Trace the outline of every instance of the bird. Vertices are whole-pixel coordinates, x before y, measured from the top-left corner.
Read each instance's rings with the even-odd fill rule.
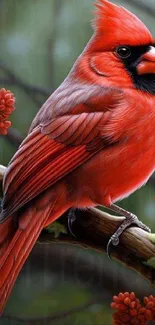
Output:
[[[108,208],[126,217],[123,222],[110,239],[108,245],[117,245],[121,234],[130,225],[134,223],[146,231],[151,231],[134,214],[119,207],[115,203],[126,197],[145,184],[155,169],[155,44],[154,39],[150,31],[140,19],[126,9],[107,0],[98,0],[95,4],[95,14],[92,24],[94,32],[82,53],[77,59],[68,75],[62,83],[52,94],[42,106],[31,124],[28,134],[9,163],[3,180],[3,196],[0,219],[0,313],[2,314],[16,279],[42,230],[70,209],[81,209],[101,205]]]

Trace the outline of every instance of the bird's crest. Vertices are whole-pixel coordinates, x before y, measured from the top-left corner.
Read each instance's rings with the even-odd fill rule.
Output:
[[[93,26],[96,33],[102,36],[105,35],[107,41],[112,41],[116,43],[128,44],[129,42],[133,45],[141,45],[151,43],[154,41],[150,32],[141,20],[129,11],[122,7],[110,2],[107,0],[99,0],[94,4],[97,9],[95,12],[95,18],[93,22]]]

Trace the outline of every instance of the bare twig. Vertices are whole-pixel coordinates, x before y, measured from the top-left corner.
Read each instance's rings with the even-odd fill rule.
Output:
[[[33,85],[30,85],[25,82],[18,77],[5,63],[1,62],[0,63],[0,69],[6,73],[7,77],[3,78],[0,79],[0,84],[5,85],[17,86],[23,90],[24,90],[27,95],[36,103],[36,105],[40,107],[43,103],[45,100],[45,98],[49,97],[50,93],[51,93],[50,90],[45,89],[41,87]],[[42,96],[43,98],[41,101],[38,97],[38,96]]]
[[[94,249],[101,252],[105,252],[108,239],[114,233],[117,228],[122,222],[125,219],[121,217],[111,216],[111,215],[94,208],[91,208],[84,212],[77,210],[77,217],[73,227],[73,231],[76,236],[76,239],[72,238],[70,234],[65,235],[61,233],[58,239],[53,238],[52,234],[48,234],[44,235],[41,239],[43,241],[56,242],[69,243],[69,244],[82,246],[84,248],[89,248]],[[155,284],[155,268],[151,263],[151,261],[154,261],[155,253],[155,244],[153,243],[154,237],[149,234],[141,229],[136,227],[132,227],[124,232],[121,238],[120,243],[117,247],[113,247],[111,252],[113,257],[118,260],[127,267],[136,271],[140,274],[146,279],[154,286]],[[1,172],[1,179],[6,169],[1,166],[0,170]],[[63,221],[66,228],[67,230],[67,217]]]
[[[30,85],[24,82],[8,67],[5,63],[0,61],[0,69],[2,69],[6,74],[7,72],[8,78],[9,76],[8,82],[12,81],[12,84],[16,84],[26,90],[30,91],[34,93],[39,93],[41,95],[46,97],[50,95],[51,91],[44,88],[38,86],[32,85]],[[0,79],[0,83],[4,81]],[[6,81],[7,83],[7,78]]]
[[[16,86],[21,89],[34,101],[38,108],[39,109],[45,100],[45,99],[49,97],[51,91],[41,87],[34,85],[30,85],[25,82],[18,77],[5,63],[1,62],[0,63],[0,70],[1,70],[8,76],[0,79],[0,84],[2,84],[2,86]],[[17,130],[12,128],[8,130],[8,135],[7,133],[6,139],[17,148],[18,148],[21,142],[23,141],[24,137]]]
[[[8,139],[8,141],[12,144],[17,148],[18,148],[21,143],[24,139],[24,138],[20,133],[19,131],[13,128],[9,128],[8,131],[7,135],[4,137]]]
[[[35,85],[31,85],[26,83],[22,81],[16,77],[14,80],[11,78],[0,78],[0,84],[4,85],[4,86],[8,85],[13,86],[17,86],[22,89],[23,89],[27,92],[28,91],[44,97],[49,97],[51,93],[51,91],[45,88],[40,87]],[[1,64],[0,67],[1,69]]]

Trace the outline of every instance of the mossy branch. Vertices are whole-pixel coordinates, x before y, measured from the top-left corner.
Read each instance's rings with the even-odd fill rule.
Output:
[[[76,237],[72,237],[68,232],[67,227],[67,220],[66,215],[59,219],[61,224],[55,223],[50,228],[49,232],[43,232],[39,239],[39,242],[59,242],[83,247],[84,249],[88,248],[96,250],[101,252],[105,252],[107,243],[110,237],[120,225],[124,219],[123,217],[116,217],[95,208],[91,208],[84,211],[77,210],[76,215],[77,216],[76,220],[73,224],[73,231]],[[111,252],[111,257],[119,261],[127,267],[136,271],[137,272],[150,282],[151,285],[155,286],[155,234],[150,234],[137,227],[131,227],[123,233],[120,239],[120,244],[116,247],[112,247]],[[6,168],[0,165],[0,183],[2,181]]]

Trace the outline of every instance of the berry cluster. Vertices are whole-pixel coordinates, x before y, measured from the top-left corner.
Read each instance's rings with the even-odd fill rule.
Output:
[[[8,119],[8,118],[12,112],[13,112],[15,108],[14,106],[15,102],[15,98],[13,94],[12,94],[10,90],[5,90],[7,89],[4,88],[0,89],[0,134],[2,135],[6,135],[7,133],[7,129],[11,126],[11,122]]]
[[[148,309],[151,313],[151,320],[155,322],[155,297],[153,297],[152,295],[148,297],[144,297],[144,304],[147,311]]]
[[[127,293],[119,293],[119,295],[113,297],[113,303],[112,301],[111,307],[116,310],[116,311],[113,316],[113,321],[114,319],[113,325],[147,325],[149,320],[155,321],[155,297],[152,296],[144,298],[144,304],[142,305],[139,300],[138,298],[137,300],[135,293],[131,293],[125,292]]]

